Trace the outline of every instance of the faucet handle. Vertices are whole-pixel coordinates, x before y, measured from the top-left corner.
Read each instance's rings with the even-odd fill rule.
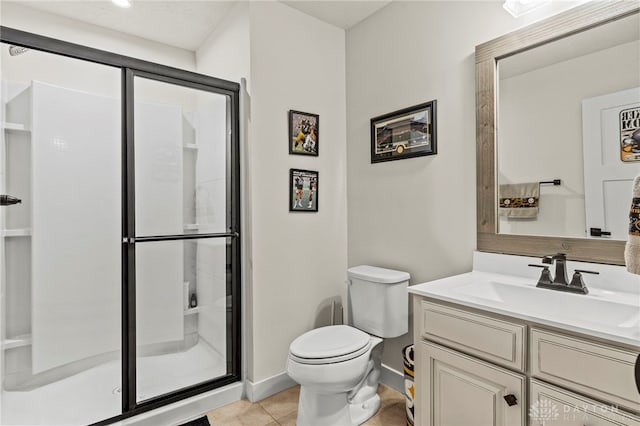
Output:
[[[583,273],[594,274],[599,274],[599,272],[593,271],[576,269],[569,285],[569,287],[581,289],[584,294],[588,294],[588,290],[583,280],[582,275]]]
[[[552,284],[552,279],[551,274],[549,270],[549,266],[545,265],[531,264],[527,265],[531,267],[543,268],[542,272],[537,284],[539,285],[542,284]]]
[[[596,271],[584,270],[577,269],[576,268],[575,273],[585,273],[598,275],[600,273]]]

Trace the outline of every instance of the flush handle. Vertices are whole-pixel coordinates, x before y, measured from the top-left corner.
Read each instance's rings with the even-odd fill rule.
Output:
[[[516,396],[512,394],[508,394],[503,397],[509,406],[512,406],[517,405],[517,400]]]

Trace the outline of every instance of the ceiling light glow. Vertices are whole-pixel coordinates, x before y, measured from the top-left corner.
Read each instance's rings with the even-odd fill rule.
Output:
[[[131,7],[131,3],[130,0],[111,0],[113,4],[114,4],[122,8],[129,8]]]
[[[551,2],[551,0],[506,0],[504,4],[503,3],[503,8],[509,12],[513,16],[517,18]]]

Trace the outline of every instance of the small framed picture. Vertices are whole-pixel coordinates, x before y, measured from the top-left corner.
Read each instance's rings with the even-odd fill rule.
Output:
[[[375,163],[421,156],[433,155],[437,154],[436,121],[436,100],[424,103],[380,116],[371,119],[371,163]]]
[[[319,156],[319,115],[291,110],[289,112],[289,154],[300,155]]]
[[[290,169],[289,204],[289,212],[318,212],[318,194],[319,172],[315,171],[295,169]]]

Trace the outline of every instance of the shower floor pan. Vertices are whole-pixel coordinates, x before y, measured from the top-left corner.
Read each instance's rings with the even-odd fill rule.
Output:
[[[33,425],[59,426],[85,425],[121,414],[121,369],[120,362],[113,361],[30,391],[2,392],[0,411],[2,425]],[[138,380],[138,391],[137,400],[141,401],[221,376],[226,374],[226,359],[201,339],[195,346],[184,352],[138,358],[137,364]]]

